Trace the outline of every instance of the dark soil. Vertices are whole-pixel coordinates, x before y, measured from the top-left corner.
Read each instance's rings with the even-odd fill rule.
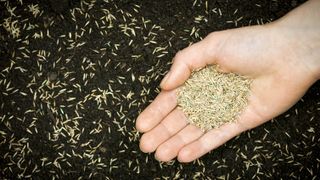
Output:
[[[226,1],[219,0],[211,1],[198,0],[192,1],[126,1],[62,1],[58,3],[50,1],[2,0],[0,4],[0,137],[0,175],[2,179],[30,178],[39,179],[57,178],[68,179],[234,179],[238,177],[264,179],[315,179],[319,178],[320,153],[320,106],[319,81],[315,84],[297,104],[281,116],[255,129],[242,134],[198,160],[188,164],[181,164],[175,160],[170,163],[158,163],[151,154],[144,154],[139,149],[139,135],[134,127],[135,120],[139,113],[149,104],[159,91],[159,82],[170,66],[172,58],[177,51],[206,36],[209,32],[250,25],[267,23],[282,16],[303,2],[294,0],[288,1],[284,0],[274,1],[264,0],[248,1],[244,0]]]

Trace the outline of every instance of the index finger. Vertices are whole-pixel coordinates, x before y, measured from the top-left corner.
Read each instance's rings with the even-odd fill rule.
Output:
[[[187,80],[191,74],[193,70],[198,69],[204,67],[209,64],[214,64],[216,59],[215,57],[217,50],[218,44],[217,37],[216,39],[218,33],[211,33],[204,39],[178,52],[175,56],[173,60],[173,64],[170,70],[166,76],[165,76],[160,85],[162,89],[168,90],[176,88],[183,84]]]

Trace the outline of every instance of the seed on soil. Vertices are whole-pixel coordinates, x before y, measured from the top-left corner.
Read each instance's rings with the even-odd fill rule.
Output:
[[[211,129],[217,128],[226,123],[234,122],[248,104],[248,98],[250,91],[250,87],[252,80],[246,77],[232,73],[223,73],[219,71],[217,66],[209,66],[192,73],[191,77],[187,80],[185,84],[178,89],[178,106],[187,116],[188,122],[200,128],[204,131],[207,131]]]
[[[153,179],[209,179],[214,176],[218,179],[239,179],[244,176],[259,179],[273,179],[281,173],[282,179],[314,179],[318,177],[317,171],[320,167],[317,148],[320,141],[318,121],[320,109],[319,95],[319,83],[293,108],[286,113],[286,117],[282,116],[242,135],[235,138],[220,148],[189,164],[180,163],[176,160],[165,163],[156,161],[153,154],[144,154],[139,149],[139,141],[141,134],[134,128],[137,115],[162,91],[157,87],[161,78],[171,65],[171,59],[176,52],[193,43],[199,41],[212,31],[258,24],[271,21],[280,17],[276,12],[268,13],[270,1],[256,2],[246,1],[238,2],[198,0],[188,1],[175,1],[83,0],[79,1],[61,0],[66,7],[51,6],[59,1],[0,0],[0,175],[1,179],[44,179],[66,179],[70,177],[77,179],[127,179],[149,177]],[[280,8],[282,14],[288,11]],[[286,2],[278,1],[282,5]]]

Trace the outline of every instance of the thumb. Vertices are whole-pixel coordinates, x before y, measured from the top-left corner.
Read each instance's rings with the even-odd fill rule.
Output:
[[[178,52],[173,59],[173,63],[169,71],[163,79],[160,85],[162,89],[166,90],[170,90],[178,87],[184,83],[188,79],[192,72],[192,71],[206,66],[207,65],[216,63],[216,53],[219,50],[217,49],[219,42],[217,39],[219,32],[215,32],[210,34],[204,39]]]

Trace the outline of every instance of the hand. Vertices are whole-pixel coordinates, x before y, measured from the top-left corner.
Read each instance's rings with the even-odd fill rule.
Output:
[[[156,98],[139,116],[136,123],[137,129],[144,133],[140,142],[140,147],[143,152],[155,152],[156,159],[163,161],[169,161],[176,157],[181,162],[189,162],[198,158],[221,145],[242,132],[260,125],[284,112],[297,102],[306,91],[319,77],[319,64],[320,54],[316,52],[319,47],[319,35],[315,36],[314,30],[310,30],[310,37],[306,36],[306,30],[292,30],[295,21],[291,21],[290,17],[299,16],[299,9],[292,13],[288,17],[267,25],[248,27],[212,33],[203,40],[177,53],[174,59],[173,64],[169,72],[163,80],[161,84],[162,91]],[[224,72],[232,72],[251,77],[253,80],[247,106],[235,122],[226,124],[217,129],[213,129],[205,133],[193,125],[187,123],[187,118],[182,111],[177,108],[177,88],[187,80],[193,70],[210,64],[218,64],[220,69]],[[300,8],[300,13],[305,8],[311,4],[307,4]],[[316,39],[316,43],[310,43]],[[296,42],[299,37],[299,43]]]

